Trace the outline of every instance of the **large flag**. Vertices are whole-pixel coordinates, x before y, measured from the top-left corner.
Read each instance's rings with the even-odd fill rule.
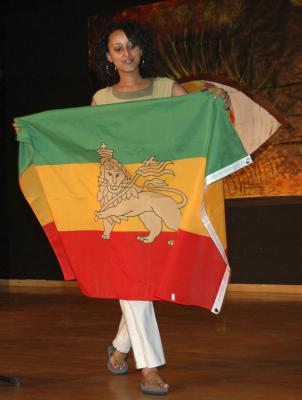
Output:
[[[218,314],[222,303],[230,273],[226,253],[227,247],[225,231],[224,202],[221,178],[250,163],[251,159],[244,149],[226,113],[221,99],[214,100],[212,94],[204,92],[178,97],[122,103],[118,104],[48,111],[15,119],[21,130],[18,136],[20,144],[19,156],[20,186],[26,198],[44,229],[61,265],[65,279],[77,279],[83,293],[92,297],[140,300],[162,300],[205,307]]]

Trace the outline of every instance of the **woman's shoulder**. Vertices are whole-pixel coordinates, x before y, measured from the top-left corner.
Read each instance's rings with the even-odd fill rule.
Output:
[[[153,91],[155,95],[168,96],[166,97],[171,96],[172,92],[172,89],[175,83],[175,80],[165,77],[155,77],[153,81],[153,87],[154,87]]]
[[[108,97],[110,93],[110,87],[106,87],[102,89],[100,89],[97,91],[95,93],[92,98],[92,101],[97,105],[106,104],[108,100]]]
[[[155,82],[159,84],[171,84],[173,85],[175,81],[176,80],[166,77],[155,77],[154,79],[154,83]]]

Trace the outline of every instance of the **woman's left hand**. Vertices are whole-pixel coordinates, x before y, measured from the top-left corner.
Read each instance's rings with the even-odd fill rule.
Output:
[[[218,97],[218,96],[222,96],[221,97],[223,101],[225,110],[229,110],[231,107],[231,100],[229,95],[228,92],[221,88],[217,88],[215,91],[214,98],[215,101]]]

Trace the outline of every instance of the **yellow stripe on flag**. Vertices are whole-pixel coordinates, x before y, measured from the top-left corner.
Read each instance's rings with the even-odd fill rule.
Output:
[[[55,219],[58,231],[103,230],[102,220],[94,220],[94,213],[100,209],[100,204],[97,199],[98,188],[98,178],[100,174],[100,165],[96,163],[88,163],[86,164],[65,164],[30,167],[21,178],[21,186],[24,193],[27,187],[31,186],[31,197],[35,198],[30,200],[31,206],[40,217],[40,221],[43,225]],[[206,163],[205,158],[191,158],[175,161],[167,167],[173,171],[174,175],[165,175],[162,179],[166,182],[169,189],[176,189],[186,194],[189,203],[181,209],[182,218],[179,228],[185,231],[205,236],[210,236],[201,222],[201,207],[204,171]],[[221,204],[222,186],[220,182],[211,185],[207,190],[207,211],[223,244],[225,245],[224,210]],[[146,231],[145,227],[138,217],[129,217],[127,221],[123,220],[114,226],[114,231],[128,232]],[[165,191],[163,186],[162,189],[154,189],[157,193],[173,198],[176,204],[181,201],[180,195],[170,191]],[[136,170],[143,164],[129,164],[125,166],[133,178]],[[141,187],[147,178],[138,178],[137,185]],[[163,224],[163,231],[172,231]],[[41,191],[39,185],[44,187],[47,193]],[[49,209],[45,209],[45,205],[49,205]],[[32,190],[35,186],[34,195]]]
[[[46,196],[41,183],[38,170],[34,165],[26,169],[19,179],[21,189],[24,195],[34,212],[37,218],[42,226],[54,221],[53,220],[53,217],[50,209],[48,203]]]

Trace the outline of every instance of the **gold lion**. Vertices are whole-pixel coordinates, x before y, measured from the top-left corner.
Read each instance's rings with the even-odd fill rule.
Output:
[[[180,209],[187,204],[187,198],[184,193],[174,188],[162,187],[166,185],[161,179],[154,179],[151,181],[145,182],[143,187],[135,186],[135,182],[141,174],[138,169],[136,175],[133,179],[126,167],[113,158],[104,158],[101,162],[101,170],[99,178],[99,190],[97,194],[97,198],[101,206],[100,210],[95,212],[95,220],[102,219],[104,226],[104,231],[101,237],[104,239],[109,239],[115,224],[132,217],[138,217],[142,222],[149,233],[145,236],[138,236],[137,239],[144,243],[152,243],[161,232],[163,223],[169,228],[176,231],[179,226],[181,215]],[[177,203],[174,199],[157,191],[172,192],[178,194],[181,198],[181,202]]]

